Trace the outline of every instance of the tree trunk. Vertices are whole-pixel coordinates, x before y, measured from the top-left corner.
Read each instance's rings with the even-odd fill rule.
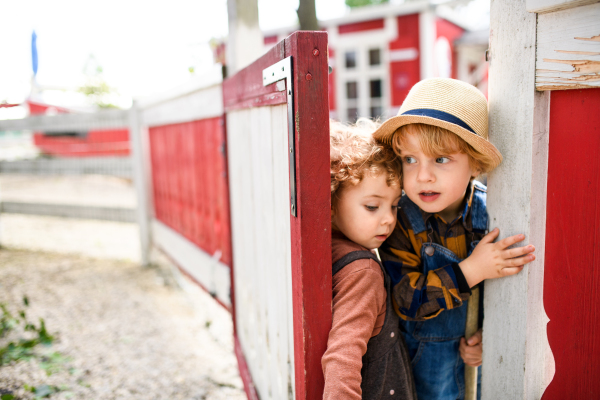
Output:
[[[297,12],[298,17],[300,25],[300,30],[306,30],[311,31],[320,30],[316,14],[315,0],[299,0],[299,6]]]

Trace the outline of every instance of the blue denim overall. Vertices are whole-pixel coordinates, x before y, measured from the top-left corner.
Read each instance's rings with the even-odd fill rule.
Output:
[[[418,400],[452,400],[464,398],[464,363],[459,353],[460,338],[464,337],[468,301],[464,301],[462,306],[441,312],[437,317],[424,321],[400,321],[411,358]],[[425,243],[421,248],[422,272],[426,275],[429,271],[438,269],[452,263],[462,261],[455,253],[436,243]],[[471,207],[473,233],[485,233],[487,227],[486,190],[485,186],[475,181],[473,188],[474,192]],[[432,229],[428,222],[426,226],[419,208],[404,195],[399,204],[409,221],[415,234]],[[471,254],[478,241],[473,241],[468,248],[468,255]],[[480,397],[481,367],[479,369],[478,400]]]

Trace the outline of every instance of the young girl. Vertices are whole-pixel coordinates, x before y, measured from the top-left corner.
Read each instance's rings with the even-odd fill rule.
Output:
[[[396,223],[397,205],[401,195],[400,164],[392,150],[376,144],[371,135],[377,125],[365,119],[354,126],[346,126],[332,121],[330,130],[331,212],[332,226],[333,320],[328,342],[328,348],[322,359],[325,382],[324,399],[417,399],[409,360],[403,336],[399,330],[399,321],[392,304],[390,279],[372,250],[378,248],[393,231]]]

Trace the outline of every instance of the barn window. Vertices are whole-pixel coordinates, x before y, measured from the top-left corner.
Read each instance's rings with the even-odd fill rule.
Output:
[[[355,68],[357,64],[356,56],[356,52],[354,51],[349,51],[345,53],[345,65],[347,69]]]
[[[380,49],[370,49],[369,52],[369,65],[372,66],[377,66],[381,64],[381,53]]]
[[[371,118],[376,119],[381,118],[383,113],[382,112],[382,107],[380,106],[375,106],[370,108],[370,114]]]
[[[376,79],[374,80],[370,80],[370,98],[381,98],[382,96],[382,83],[381,79]]]
[[[358,94],[357,83],[356,81],[350,81],[346,83],[346,97],[349,99],[354,99],[358,98]]]
[[[348,121],[353,122],[358,118],[358,109],[354,107],[348,108],[347,115]]]

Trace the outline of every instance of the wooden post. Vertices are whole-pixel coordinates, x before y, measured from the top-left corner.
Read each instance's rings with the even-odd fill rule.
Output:
[[[150,199],[150,192],[148,189],[149,182],[148,177],[148,169],[146,165],[147,160],[148,160],[144,137],[145,133],[141,125],[140,116],[140,112],[135,100],[129,112],[129,128],[131,147],[131,160],[133,168],[133,173],[137,204],[136,213],[140,233],[141,251],[141,259],[142,265],[147,266],[149,263],[150,243],[151,243],[149,226],[150,216],[150,209],[149,205]]]
[[[548,143],[548,119],[549,95],[535,92],[536,15],[527,12],[524,0],[493,1],[491,7],[489,95],[490,123],[490,139],[503,154],[504,162],[488,177],[488,206],[490,229],[498,227],[502,238],[521,233],[526,235],[525,242],[536,245],[536,260],[528,265],[518,275],[486,282],[484,298],[482,399],[540,399],[553,371],[553,362],[546,335],[547,318],[543,306],[543,286],[545,239],[547,157]]]
[[[247,66],[262,54],[264,46],[262,33],[259,27],[258,18],[258,9],[257,0],[227,0],[228,11],[229,31],[226,53],[227,75],[230,76]]]

